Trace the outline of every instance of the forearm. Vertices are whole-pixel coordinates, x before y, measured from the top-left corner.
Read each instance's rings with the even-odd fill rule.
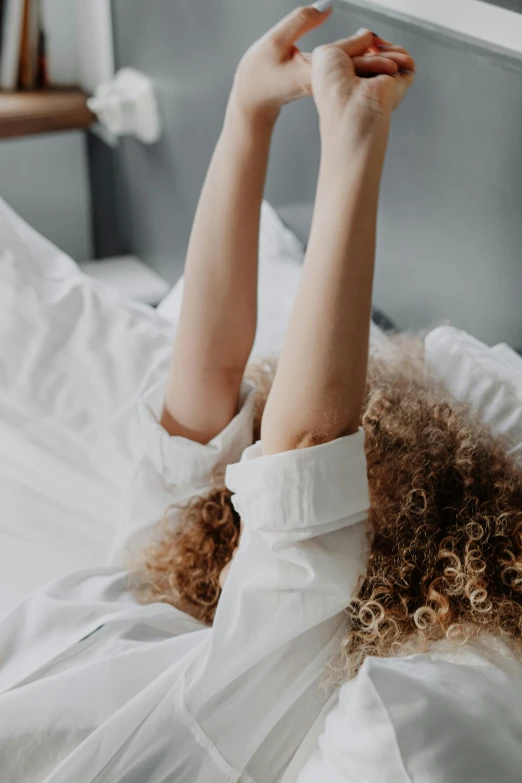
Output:
[[[365,390],[371,309],[379,186],[388,135],[388,121],[378,117],[368,128],[354,122],[346,129],[339,125],[334,134],[323,133],[323,149],[312,229],[301,282],[274,384],[263,419],[263,447],[265,453],[272,453],[331,440],[357,430]]]
[[[256,330],[259,223],[273,123],[249,118],[239,110],[232,99],[228,108],[223,130],[216,148],[198,206],[187,255],[183,303],[172,355],[172,360],[162,423],[171,434],[179,434],[206,443],[229,422],[236,412],[242,375],[253,345]]]

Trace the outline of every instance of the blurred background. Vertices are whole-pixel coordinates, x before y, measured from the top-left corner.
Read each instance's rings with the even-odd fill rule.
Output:
[[[143,299],[153,304],[181,275],[192,218],[208,163],[218,135],[235,66],[248,45],[297,4],[289,0],[93,0],[0,0],[0,195],[33,226],[79,262],[93,261],[101,271],[104,259],[130,258],[154,275],[143,279]],[[522,0],[422,0],[336,0],[332,19],[302,42],[305,49],[365,27],[409,48],[418,62],[418,82],[395,119],[382,190],[375,297],[378,307],[401,328],[423,329],[447,320],[489,343],[501,341],[522,346],[522,257]],[[315,189],[320,147],[314,104],[310,99],[286,109],[275,134],[266,195],[288,226],[306,243]],[[131,67],[149,79],[153,93],[144,97],[142,83],[102,89],[123,68]],[[143,98],[140,118],[132,115],[133,90]],[[122,265],[115,281],[124,287],[129,266]],[[86,100],[98,92],[97,110]]]

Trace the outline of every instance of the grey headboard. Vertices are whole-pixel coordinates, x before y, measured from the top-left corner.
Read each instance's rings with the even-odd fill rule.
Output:
[[[331,21],[309,38],[309,47],[365,26],[410,48],[418,62],[418,81],[394,121],[382,190],[375,303],[402,328],[419,329],[445,321],[466,329],[487,342],[505,341],[515,346],[522,345],[522,69],[521,63],[384,16],[351,8],[349,3],[339,3]],[[226,99],[236,62],[249,43],[296,4],[288,0],[130,0],[113,0],[117,66],[131,65],[149,74],[156,84],[166,131],[159,144],[149,148],[127,139],[110,162],[118,197],[118,213],[115,219],[122,246],[137,253],[171,281],[179,276],[193,213],[208,162],[221,125]],[[311,100],[287,108],[275,135],[266,196],[306,239],[318,168],[319,142],[315,110]],[[99,250],[111,239],[107,225],[99,235]]]

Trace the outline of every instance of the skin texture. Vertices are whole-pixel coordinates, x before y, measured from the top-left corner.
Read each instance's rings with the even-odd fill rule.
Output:
[[[387,125],[380,117],[373,132],[362,139],[357,106],[365,116],[364,105],[372,117],[372,90],[365,104],[359,83],[377,81],[381,76],[370,79],[355,75],[388,74],[389,111],[409,78],[398,74],[398,68],[414,68],[410,56],[393,48],[378,55],[374,36],[370,32],[310,55],[297,49],[298,38],[321,24],[330,15],[309,7],[295,10],[251,47],[238,67],[222,131],[206,179],[195,218],[185,267],[185,290],[179,326],[173,348],[162,423],[169,433],[206,443],[227,425],[237,411],[241,382],[255,336],[259,222],[271,139],[276,119],[285,103],[312,93],[315,78],[314,98],[329,128],[336,124],[339,132],[325,139],[329,151],[322,165],[324,183],[333,171],[336,162],[345,166],[355,154],[353,172],[344,182],[334,182],[338,191],[356,186],[364,196],[362,215],[374,212],[380,167],[371,164],[370,157],[376,151],[382,157]],[[270,405],[266,432],[268,452],[297,445],[294,428],[318,429],[311,418],[316,405],[305,400],[301,415],[280,444],[271,438],[281,416],[275,398]],[[334,246],[330,247],[332,279],[339,276],[340,257],[355,247],[338,229]],[[368,265],[360,290],[367,301],[373,251],[370,226],[364,237],[357,240],[359,246],[370,236],[370,246],[357,266],[356,278],[362,265]],[[294,346],[289,346],[277,386],[283,407],[290,403],[287,364]],[[330,233],[336,216],[328,216],[323,206],[315,227],[316,248],[322,234]],[[361,100],[354,103],[353,122],[348,119],[351,111],[339,86],[348,83]],[[327,66],[334,57],[342,58],[344,70],[329,73]],[[327,301],[332,286],[322,292],[325,306],[338,307],[336,300]],[[364,328],[353,340],[362,339],[358,352],[365,354]],[[306,290],[300,294],[299,312],[305,315]],[[366,319],[367,306],[360,306],[356,317]],[[342,281],[347,285],[357,284],[352,274]],[[366,167],[370,176],[368,188],[363,183]],[[308,261],[308,280],[316,260]],[[364,375],[364,362],[355,362]],[[310,389],[314,400],[321,390]],[[340,152],[345,140],[349,147]],[[348,332],[345,325],[337,333]],[[379,82],[379,92],[386,84]],[[318,351],[323,340],[317,340]]]
[[[379,189],[392,111],[399,105],[413,79],[414,62],[409,55],[367,31],[315,50],[312,54],[301,52],[296,43],[303,35],[322,24],[330,14],[307,6],[287,16],[248,50],[237,70],[223,128],[204,184],[191,235],[185,271],[185,287],[179,325],[175,339],[161,424],[169,433],[206,444],[229,423],[237,411],[241,383],[256,334],[258,249],[261,206],[273,127],[284,104],[313,93],[321,124],[322,154],[312,230],[302,278],[275,379],[263,417],[261,436],[264,454],[272,454],[329,441],[356,431],[364,393],[367,362]],[[237,543],[239,532],[231,512],[226,514],[227,545]],[[221,567],[219,583],[222,588],[230,565],[209,555],[208,567]],[[205,606],[213,603],[213,597],[204,597]],[[184,562],[192,562],[187,551]]]
[[[385,657],[425,652],[436,642],[458,643],[486,633],[508,644],[519,657],[522,649],[522,469],[506,452],[506,444],[492,436],[426,372],[422,342],[401,335],[388,342],[384,353],[371,355],[360,422],[364,429],[370,498],[369,528],[372,537],[362,579],[347,609],[346,633],[341,643],[338,674],[341,681],[355,674],[367,656]],[[232,556],[239,536],[239,520],[234,515],[230,492],[223,486],[193,500],[174,529],[164,528],[161,539],[145,553],[139,597],[144,602],[166,601],[211,625],[219,601],[221,571]],[[257,387],[254,435],[258,438],[264,407],[276,369],[266,362],[260,367],[248,367],[247,373]]]
[[[356,431],[364,394],[367,362],[379,189],[392,111],[398,106],[413,78],[411,74],[379,75],[369,79],[357,76],[353,59],[366,52],[371,32],[316,49],[312,61],[312,88],[320,119],[322,146],[321,164],[311,233],[301,282],[272,390],[263,416],[262,437],[264,453],[270,454],[325,442]]]
[[[240,65],[225,124],[198,211],[187,266],[188,286],[166,402],[165,425],[173,434],[188,434],[205,441],[227,424],[236,409],[239,386],[255,330],[255,285],[259,215],[271,130],[282,104],[312,91],[319,113],[323,148],[313,225],[302,281],[279,366],[252,369],[257,390],[254,438],[262,437],[265,454],[330,440],[363,425],[370,492],[371,549],[364,577],[347,611],[351,621],[341,646],[344,654],[340,677],[353,676],[367,655],[386,656],[422,651],[441,640],[462,642],[486,632],[520,648],[522,637],[522,472],[506,454],[505,444],[493,438],[426,375],[421,345],[387,347],[386,357],[372,357],[367,373],[368,337],[378,191],[390,119],[412,81],[411,73],[398,73],[397,67],[411,71],[415,65],[404,51],[366,33],[303,55],[294,45],[299,35],[327,17],[310,8],[295,12],[251,48]],[[211,624],[241,528],[226,487],[193,499],[175,530],[169,530],[145,553],[139,597],[145,602],[166,601]],[[380,63],[384,71],[373,78],[360,78]]]

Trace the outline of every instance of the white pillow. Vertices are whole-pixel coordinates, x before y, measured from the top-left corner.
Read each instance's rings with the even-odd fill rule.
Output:
[[[502,343],[495,346],[491,349],[492,353],[510,367],[513,372],[512,378],[512,382],[519,392],[519,396],[522,396],[522,357],[506,344]]]
[[[278,353],[281,349],[289,321],[301,274],[305,251],[304,247],[291,230],[286,227],[270,204],[265,201],[262,205],[259,250],[258,326],[253,352],[253,356],[265,356]],[[156,310],[176,327],[178,323],[181,306],[184,281],[182,276],[178,282]],[[382,334],[376,325],[372,324],[372,339],[378,339]]]
[[[501,344],[492,349],[465,332],[452,327],[444,326],[434,330],[425,337],[426,362],[438,375],[449,392],[459,401],[468,404],[472,410],[493,433],[503,437],[509,445],[510,452],[522,458],[522,359],[506,345]]]

